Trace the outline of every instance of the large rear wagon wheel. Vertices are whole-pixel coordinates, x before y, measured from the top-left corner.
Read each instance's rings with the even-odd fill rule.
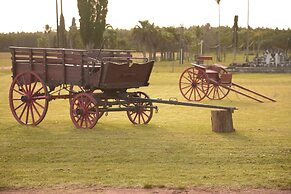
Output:
[[[96,124],[99,118],[99,111],[97,103],[95,99],[91,94],[85,93],[79,93],[71,100],[70,111],[70,113],[71,119],[74,124],[76,128],[93,128]]]
[[[25,72],[17,75],[14,79],[11,85],[9,93],[9,103],[11,111],[14,117],[20,124],[36,126],[43,120],[47,112],[48,108],[48,92],[46,87],[41,79],[38,75],[33,72]]]
[[[199,70],[194,67],[190,67],[185,70],[181,75],[179,81],[179,86],[181,94],[189,101],[200,101],[205,98],[208,92],[209,85],[205,72]]]
[[[134,108],[133,110],[129,110],[127,111],[127,115],[130,121],[134,124],[148,124],[152,118],[153,114],[153,107],[152,102],[145,102],[139,101],[141,102],[135,102],[129,105],[132,106],[133,104]],[[135,92],[132,97],[142,98],[147,99],[149,98],[149,96],[143,92],[138,91],[140,92]]]

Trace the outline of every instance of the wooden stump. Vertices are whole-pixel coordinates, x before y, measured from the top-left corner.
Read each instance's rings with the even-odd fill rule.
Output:
[[[233,128],[232,113],[230,110],[212,110],[211,113],[212,131],[219,132],[232,132],[236,130]]]

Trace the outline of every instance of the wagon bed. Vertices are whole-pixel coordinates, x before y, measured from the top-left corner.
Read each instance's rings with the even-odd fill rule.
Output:
[[[62,84],[66,84],[75,85],[86,88],[103,90],[114,89],[121,89],[136,88],[148,85],[148,81],[151,73],[154,62],[143,59],[141,63],[132,62],[133,59],[130,51],[116,50],[91,50],[93,51],[85,50],[68,49],[46,48],[10,47],[12,58],[12,67],[13,77],[24,72],[31,71],[37,74],[48,87],[54,88]]]

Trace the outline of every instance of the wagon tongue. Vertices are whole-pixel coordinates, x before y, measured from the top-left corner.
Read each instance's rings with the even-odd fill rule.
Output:
[[[198,107],[206,108],[219,109],[228,110],[232,112],[235,110],[238,110],[238,108],[234,107],[223,106],[215,105],[206,104],[190,102],[179,102],[177,99],[173,98],[168,99],[170,100],[165,100],[158,98],[150,98],[144,99],[146,98],[132,97],[128,97],[128,99],[127,100],[139,102],[146,102],[157,103],[173,105],[183,106]]]

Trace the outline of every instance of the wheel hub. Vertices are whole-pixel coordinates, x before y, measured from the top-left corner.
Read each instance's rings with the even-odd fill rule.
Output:
[[[20,100],[25,103],[31,103],[32,101],[32,100],[31,96],[27,95],[23,95],[25,96],[21,96]]]
[[[85,115],[85,111],[81,108],[77,108],[76,110],[76,114],[79,115],[84,116]]]
[[[192,89],[193,88],[197,87],[197,83],[196,82],[192,82],[191,87],[192,85]]]

